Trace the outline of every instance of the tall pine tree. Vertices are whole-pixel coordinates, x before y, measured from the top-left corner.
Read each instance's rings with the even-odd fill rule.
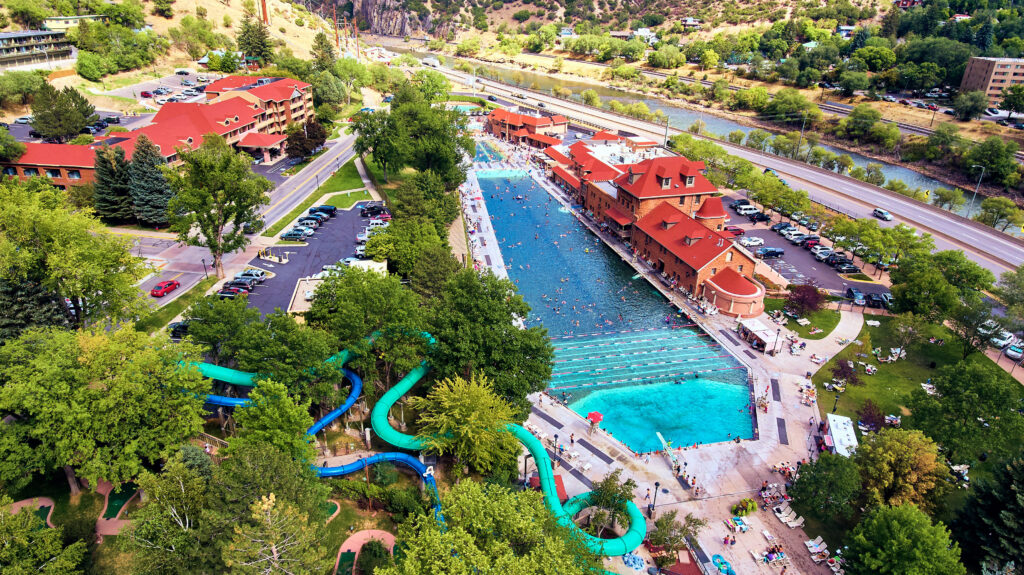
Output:
[[[261,21],[247,16],[242,20],[237,37],[237,44],[240,51],[248,58],[255,58],[262,66],[271,60],[273,54],[269,32],[265,24]]]
[[[173,194],[161,170],[164,160],[157,147],[147,136],[143,135],[138,138],[128,170],[131,197],[135,216],[141,224],[159,227],[165,226],[168,222],[167,205]]]
[[[94,205],[97,215],[103,219],[113,222],[123,222],[132,220],[134,216],[131,193],[131,188],[128,163],[123,149],[104,146],[96,150],[94,193]]]

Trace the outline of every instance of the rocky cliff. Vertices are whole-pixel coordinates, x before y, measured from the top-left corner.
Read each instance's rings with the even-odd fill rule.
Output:
[[[370,32],[377,34],[402,36],[422,34],[425,30],[430,28],[429,19],[429,13],[426,17],[427,23],[421,22],[416,13],[407,11],[404,7],[405,2],[401,0],[354,0],[354,10],[356,17],[368,23],[370,27]]]

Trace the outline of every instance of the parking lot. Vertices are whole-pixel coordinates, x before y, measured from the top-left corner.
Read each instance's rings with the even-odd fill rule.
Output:
[[[152,92],[160,87],[171,91],[173,95],[180,95],[183,90],[190,87],[182,84],[187,81],[197,85],[207,84],[223,76],[215,73],[189,71],[189,73],[181,75],[175,74],[156,79],[141,82],[125,87],[112,90],[105,92],[109,95],[139,100],[154,107],[155,103],[152,98],[142,99],[142,92]],[[205,95],[201,93],[197,96],[184,101],[198,101],[205,100]],[[199,82],[199,76],[205,77],[208,82]]]
[[[764,240],[764,247],[782,248],[785,252],[782,257],[762,260],[791,283],[806,283],[812,280],[815,285],[836,295],[844,294],[847,287],[857,287],[863,294],[888,292],[889,288],[883,284],[849,280],[839,275],[833,268],[822,262],[818,262],[809,250],[791,243],[779,234],[769,229],[771,225],[779,221],[778,217],[768,223],[751,224],[748,218],[738,215],[727,209],[730,216],[729,224],[744,228],[746,236],[758,237]],[[872,266],[865,267],[859,257],[854,263],[865,273],[872,276],[877,275]],[[752,246],[749,250],[753,253],[759,248]],[[825,245],[831,245],[830,241],[823,239]]]
[[[126,116],[117,112],[98,111],[97,114],[101,119],[115,117],[119,119],[119,123],[115,124],[110,124],[110,126],[120,126],[130,130],[143,125],[147,124],[152,116],[151,114],[145,114],[134,116]],[[41,138],[34,138],[29,135],[32,130],[31,124],[20,124],[12,121],[9,124],[8,130],[15,139],[22,142],[42,142]]]
[[[358,204],[349,210],[339,210],[336,215],[320,226],[312,236],[307,239],[307,245],[275,246],[271,248],[274,255],[287,255],[288,263],[278,264],[256,258],[249,262],[250,266],[261,268],[274,274],[249,294],[249,304],[264,314],[271,313],[277,308],[287,310],[299,279],[321,272],[322,267],[353,255],[356,245],[355,236],[368,224],[369,218],[359,218]]]

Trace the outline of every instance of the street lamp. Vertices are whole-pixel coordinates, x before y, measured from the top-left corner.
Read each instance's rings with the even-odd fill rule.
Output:
[[[532,456],[531,454],[527,453],[524,458],[524,483],[528,483],[528,464],[529,460]]]
[[[202,258],[201,260],[203,264],[204,270],[204,278],[206,278],[208,279],[207,267],[206,266],[205,258]]]
[[[777,329],[777,336],[774,344],[773,345],[773,356],[777,355],[778,351],[777,349],[780,339],[781,331],[781,327]]]
[[[832,413],[836,413],[838,405],[838,402],[841,396],[837,393],[835,396],[835,402],[832,411]]]
[[[655,489],[653,502],[648,506],[648,512],[649,518],[653,518],[658,492],[660,488],[660,482],[654,482]]]
[[[969,207],[965,215],[966,217],[970,217],[973,206],[980,187],[981,182],[983,178],[985,171],[985,166],[979,165],[972,165],[971,168],[981,168],[981,173],[977,184]]]

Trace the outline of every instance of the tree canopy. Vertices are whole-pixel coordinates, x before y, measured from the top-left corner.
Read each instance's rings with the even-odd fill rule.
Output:
[[[860,470],[864,499],[869,506],[916,504],[928,510],[947,487],[946,479],[948,472],[934,442],[919,431],[886,428],[876,433],[864,436],[853,458]]]
[[[933,524],[927,515],[911,503],[895,507],[880,507],[869,514],[854,529],[848,543],[849,553],[843,553],[848,561],[847,571],[855,575],[915,575],[938,574],[963,575],[966,571],[960,560],[960,547],[951,539],[949,532],[942,523]]]

